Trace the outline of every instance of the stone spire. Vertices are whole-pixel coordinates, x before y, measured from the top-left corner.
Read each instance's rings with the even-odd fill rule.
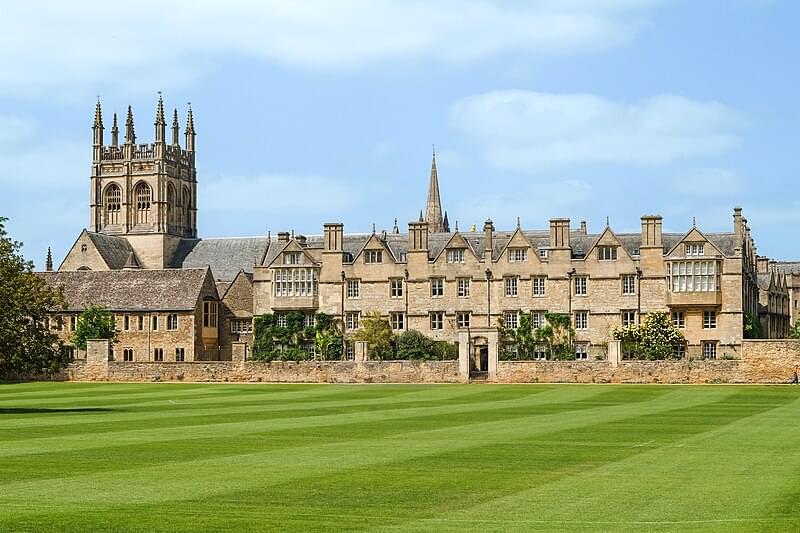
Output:
[[[186,150],[190,152],[195,152],[195,140],[196,134],[193,121],[193,115],[191,105],[189,102],[188,106],[187,123],[185,132],[186,142]]]
[[[53,270],[53,263],[51,249],[52,248],[48,247],[47,253],[45,270],[48,272],[52,272]]]
[[[446,211],[445,210],[443,221],[443,231],[449,233],[450,231],[448,216]]]
[[[111,135],[111,145],[117,148],[118,144],[118,140],[119,132],[117,121],[117,114],[114,112],[113,117]]]
[[[165,133],[166,125],[163,101],[160,91],[159,93],[156,116],[155,124],[155,143],[165,143]]]
[[[104,128],[103,126],[101,104],[98,96],[92,129],[93,133],[93,161],[99,161],[102,157],[102,147],[104,142],[103,133]]]
[[[128,109],[126,123],[126,129],[125,144],[135,144],[136,138],[134,128],[134,121],[132,112],[132,108],[129,104]]]
[[[177,147],[179,146],[179,129],[178,114],[177,109],[174,109],[172,127],[172,146]]]
[[[424,220],[428,223],[429,232],[437,233],[445,231],[444,228],[439,188],[435,154],[435,147],[433,152],[429,186],[425,218]]]

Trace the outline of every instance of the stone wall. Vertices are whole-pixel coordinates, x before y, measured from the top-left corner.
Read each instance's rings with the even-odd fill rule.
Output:
[[[713,360],[707,361],[684,360],[680,361],[623,361],[615,368],[607,361],[498,361],[498,372],[493,382],[502,383],[684,383],[745,383],[749,381],[741,360]]]
[[[175,381],[198,382],[261,382],[284,383],[456,383],[462,381],[458,371],[458,361],[379,361],[355,362],[351,361],[253,362],[220,361],[175,363],[137,362],[128,363],[116,361],[109,362],[106,369],[77,359],[66,371],[64,379],[79,381]]]

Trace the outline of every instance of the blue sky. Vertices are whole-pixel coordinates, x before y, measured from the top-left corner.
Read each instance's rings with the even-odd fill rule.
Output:
[[[0,216],[7,216],[12,237],[25,242],[24,253],[41,267],[47,245],[59,262],[89,218],[88,201],[92,117],[96,95],[101,95],[107,129],[112,115],[133,104],[138,141],[151,142],[157,92],[185,118],[186,101],[193,104],[197,134],[200,236],[247,236],[287,230],[318,234],[324,221],[342,221],[349,233],[391,228],[395,216],[403,228],[424,207],[432,143],[436,144],[443,206],[463,230],[491,216],[499,228],[513,228],[518,215],[525,228],[545,228],[551,216],[588,220],[590,230],[601,230],[607,216],[616,231],[638,231],[641,214],[660,213],[667,231],[687,231],[694,216],[704,231],[731,230],[733,206],[742,205],[761,254],[777,258],[798,258],[800,202],[796,194],[800,113],[797,106],[800,4],[786,0],[544,0],[494,3],[481,0],[427,1],[284,1],[265,3],[204,1],[188,3],[138,2],[135,9],[102,1],[5,6],[0,25]]]

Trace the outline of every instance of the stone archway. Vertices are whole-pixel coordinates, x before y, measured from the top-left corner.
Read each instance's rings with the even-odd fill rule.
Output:
[[[496,328],[476,328],[459,332],[459,371],[463,378],[468,379],[474,375],[484,376],[490,380],[496,377],[498,357],[498,333]]]

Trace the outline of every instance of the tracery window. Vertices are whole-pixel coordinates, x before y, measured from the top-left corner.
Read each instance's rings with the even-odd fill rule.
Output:
[[[104,201],[105,211],[105,225],[114,224],[119,224],[119,219],[121,208],[121,190],[119,186],[115,184],[111,184],[106,188]]]
[[[151,187],[145,183],[141,183],[135,188],[136,208],[136,224],[147,224],[150,220],[150,212],[152,197]]]

